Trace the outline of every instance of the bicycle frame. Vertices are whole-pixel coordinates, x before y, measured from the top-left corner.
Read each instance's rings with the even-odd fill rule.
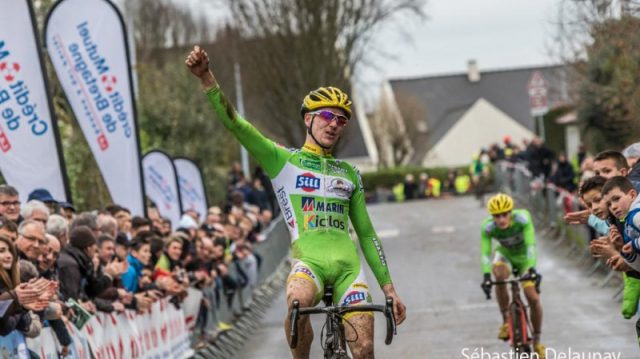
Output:
[[[326,334],[323,347],[325,354],[325,358],[348,358],[347,354],[346,341],[344,330],[343,316],[348,313],[353,312],[383,312],[386,318],[387,326],[385,345],[390,345],[393,339],[393,336],[397,334],[395,319],[393,312],[393,298],[386,298],[386,305],[363,305],[346,307],[344,306],[332,306],[331,296],[325,290],[325,296],[323,299],[326,307],[318,307],[300,308],[298,299],[293,301],[290,317],[290,348],[295,349],[298,341],[298,319],[300,315],[326,314]]]
[[[509,327],[509,341],[516,354],[527,353],[531,353],[531,339],[529,335],[530,327],[529,317],[527,311],[527,307],[521,299],[520,282],[534,280],[536,284],[536,289],[539,293],[540,277],[523,277],[502,281],[492,281],[490,285],[502,285],[511,284],[511,301],[508,307],[508,316],[507,323]],[[490,299],[489,293],[487,298]]]

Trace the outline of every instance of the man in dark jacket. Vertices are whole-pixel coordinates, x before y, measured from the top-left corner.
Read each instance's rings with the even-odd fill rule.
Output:
[[[570,192],[572,192],[576,189],[576,185],[574,181],[575,175],[572,165],[569,163],[565,154],[562,153],[558,156],[557,167],[550,179],[552,183]]]
[[[108,277],[98,275],[94,268],[92,259],[97,250],[96,238],[92,230],[85,226],[79,226],[71,230],[69,244],[61,252],[57,263],[60,282],[60,292],[63,300],[75,299],[76,300],[87,301],[95,297],[105,290],[111,283]],[[93,307],[90,303],[87,307]]]
[[[547,179],[551,170],[551,166],[554,154],[549,148],[545,146],[541,139],[536,137],[531,141],[531,146],[528,150],[529,154],[529,168],[534,178],[543,175],[545,179]]]

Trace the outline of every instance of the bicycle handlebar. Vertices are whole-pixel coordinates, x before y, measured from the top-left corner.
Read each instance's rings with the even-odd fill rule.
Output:
[[[514,279],[505,280],[501,281],[495,281],[491,280],[483,283],[481,286],[486,296],[487,300],[491,299],[491,286],[495,285],[512,284],[527,281],[535,281],[535,287],[537,292],[540,293],[540,287],[542,276],[537,273],[532,274],[534,275],[529,274],[525,276]],[[487,288],[484,284],[488,284]]]
[[[394,335],[397,335],[397,330],[395,318],[393,310],[393,298],[387,296],[385,305],[376,305],[342,306],[318,307],[299,308],[299,300],[292,301],[292,308],[290,316],[290,346],[293,350],[297,346],[298,336],[297,324],[299,315],[326,314],[334,314],[341,315],[352,312],[380,312],[384,314],[386,319],[387,328],[385,340],[385,345],[390,345]]]

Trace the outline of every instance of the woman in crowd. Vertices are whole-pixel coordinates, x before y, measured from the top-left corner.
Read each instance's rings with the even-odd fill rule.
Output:
[[[31,328],[36,325],[33,323],[31,314],[27,308],[22,307],[19,303],[19,294],[16,290],[20,285],[20,275],[18,261],[17,251],[12,241],[4,236],[0,236],[0,300],[4,301],[9,300],[13,301],[2,315],[0,319],[0,336],[8,335],[12,330],[17,330],[30,337],[37,336],[39,333],[32,332],[37,328]]]

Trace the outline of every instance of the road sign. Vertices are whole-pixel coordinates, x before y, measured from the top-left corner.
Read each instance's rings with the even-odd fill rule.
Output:
[[[542,75],[539,71],[534,71],[531,76],[527,85],[527,88],[530,99],[530,108],[532,116],[537,117],[542,116],[548,112],[547,85],[546,81]]]

